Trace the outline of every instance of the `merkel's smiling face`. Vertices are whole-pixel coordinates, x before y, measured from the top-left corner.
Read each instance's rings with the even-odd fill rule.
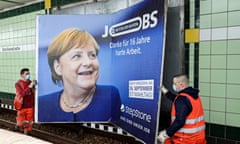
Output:
[[[62,76],[64,87],[68,87],[84,89],[89,89],[95,86],[99,73],[99,62],[98,62],[96,49],[95,49],[93,44],[92,43],[88,43],[84,48],[78,48],[80,47],[70,49],[70,50],[65,53],[60,57],[59,61],[55,60],[54,65],[55,70],[58,75]]]

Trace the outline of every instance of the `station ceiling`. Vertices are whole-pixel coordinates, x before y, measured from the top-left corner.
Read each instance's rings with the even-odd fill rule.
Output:
[[[44,0],[0,0],[0,12],[6,11],[17,8],[25,6],[31,4],[43,1]]]

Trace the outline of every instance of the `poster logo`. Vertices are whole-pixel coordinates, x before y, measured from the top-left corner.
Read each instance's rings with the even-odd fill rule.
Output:
[[[125,107],[123,103],[120,108],[121,112],[125,112]]]
[[[126,105],[122,104],[120,110],[121,108],[121,112],[125,113],[133,118],[135,118],[140,119],[149,123],[150,123],[152,118],[151,114],[149,114],[145,112],[138,110],[140,109],[133,108],[129,106],[124,106]]]
[[[138,16],[128,20],[114,25],[109,28],[109,26],[107,25],[105,25],[105,33],[101,36],[104,38],[108,37],[110,35],[111,37],[115,37],[128,34],[133,32],[137,32],[137,31],[146,29],[155,27],[156,26],[158,22],[158,18],[157,17],[158,12],[159,11],[155,10],[151,13],[146,13],[145,15],[144,13],[142,17]]]

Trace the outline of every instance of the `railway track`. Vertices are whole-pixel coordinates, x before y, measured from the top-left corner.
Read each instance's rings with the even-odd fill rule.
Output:
[[[100,143],[108,144],[143,144],[132,137],[125,135],[120,135],[115,133],[103,131],[101,130],[89,128],[79,123],[64,123],[66,124],[61,123],[57,124],[53,124],[34,124],[33,130],[28,134],[32,136],[51,142],[55,144],[88,144],[97,143],[102,144]],[[13,129],[16,123],[15,122],[16,111],[7,109],[1,109],[0,126],[9,129]],[[7,114],[6,118],[2,118],[3,114]],[[111,126],[110,123],[109,126]]]
[[[55,134],[40,130],[33,128],[33,130],[28,134],[34,137],[36,137],[53,143],[58,144],[83,144],[78,141],[72,140],[74,139],[68,139],[70,138],[60,136]],[[1,119],[0,118],[0,123],[1,127],[8,128],[8,129],[12,129],[16,124],[16,123]]]

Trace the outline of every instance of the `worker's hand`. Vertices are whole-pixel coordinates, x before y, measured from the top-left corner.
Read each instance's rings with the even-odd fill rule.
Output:
[[[37,80],[32,80],[33,85],[36,86],[37,84]]]
[[[163,144],[164,144],[165,141],[168,137],[169,139],[169,137],[166,132],[166,130],[163,130],[162,132],[161,130],[157,138],[158,140],[159,141]]]
[[[38,81],[34,80],[30,83],[29,88],[35,88],[36,84],[37,86],[37,82]]]
[[[163,84],[161,87],[161,91],[165,94],[169,91],[168,90]]]

